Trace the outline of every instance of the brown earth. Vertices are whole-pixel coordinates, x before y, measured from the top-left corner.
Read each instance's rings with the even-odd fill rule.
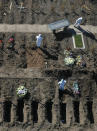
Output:
[[[58,131],[96,131],[97,129],[97,65],[97,34],[87,35],[84,34],[85,50],[77,50],[73,48],[72,31],[69,30],[65,32],[61,31],[55,34],[42,34],[43,38],[43,42],[40,48],[36,48],[36,44],[35,43],[37,34],[27,33],[0,33],[0,37],[3,41],[4,47],[0,51],[0,131]],[[60,19],[67,18],[72,23],[74,23],[76,18],[83,16],[83,24],[88,24],[97,25],[97,16],[96,12],[97,4],[96,0],[52,0],[48,1],[44,0],[23,0],[24,4],[25,9],[21,11],[17,9],[16,4],[20,6],[20,0],[12,0],[12,9],[10,10],[10,6],[11,0],[0,0],[0,23],[8,23],[13,24],[17,23],[24,24],[22,23],[37,24],[46,24]],[[86,62],[86,67],[82,68],[75,65],[74,67],[69,67],[65,66],[64,61],[64,49],[68,49],[66,48],[71,48],[74,57],[81,54]],[[16,90],[20,85],[24,85],[28,90],[27,96],[23,99],[19,99],[16,94]],[[63,92],[58,91],[58,81],[62,79],[63,78],[68,81],[66,85],[67,89]],[[72,89],[74,80],[78,80],[79,85],[80,89],[80,95],[74,95]],[[11,36],[13,36],[15,41],[14,50],[7,49],[9,45],[8,41]]]
[[[48,0],[50,1],[44,0],[22,0],[24,1],[18,0],[1,0],[0,3],[0,23],[8,23],[12,24],[17,23],[24,24],[22,23],[37,24],[46,24],[54,21],[57,20],[61,19],[66,18],[71,22],[69,23],[74,23],[76,18],[77,18],[80,16],[82,16],[84,20],[83,19],[83,24],[97,25],[97,15],[96,11],[97,5],[97,1],[95,0],[60,0]],[[24,5],[25,9],[21,10],[17,7],[20,7],[22,2],[23,2],[23,7]],[[11,3],[12,1],[12,6],[10,10]]]
[[[96,115],[96,103],[97,93],[96,89],[97,85],[96,86],[97,81],[96,76],[96,54],[97,56],[96,49],[96,40],[92,40],[90,37],[84,36],[85,44],[86,47],[85,50],[77,50],[73,48],[72,37],[64,38],[59,41],[55,35],[51,34],[43,34],[44,40],[40,48],[37,48],[35,44],[35,36],[38,34],[30,34],[32,33],[26,34],[16,33],[12,34],[8,33],[5,34],[1,33],[0,36],[3,38],[4,48],[0,50],[1,54],[1,67],[0,71],[1,75],[0,82],[0,95],[1,99],[0,116],[1,123],[0,124],[1,131],[12,130],[28,130],[26,131],[35,130],[43,130],[41,131],[48,130],[78,130],[78,131],[83,130],[95,130],[97,116]],[[83,68],[76,66],[72,67],[68,67],[64,65],[64,49],[71,48],[72,52],[74,56],[81,54],[85,60],[87,65],[85,68]],[[25,85],[29,92],[28,96],[23,99],[19,99],[16,94],[16,90],[20,85]],[[67,80],[67,90],[63,93],[58,91],[58,81],[63,78]],[[73,94],[72,89],[72,85],[75,80],[78,80],[80,87],[80,96]],[[8,40],[13,34],[15,41],[15,45],[14,50],[7,49],[8,45],[9,45]],[[97,36],[95,33],[95,39]],[[61,121],[64,119],[64,122]]]
[[[27,56],[26,54],[27,58],[26,56],[27,62],[27,68],[33,67],[37,67],[35,68],[40,67],[40,68],[44,67],[44,63],[43,52],[39,49],[33,50],[29,49],[31,50],[27,50]]]

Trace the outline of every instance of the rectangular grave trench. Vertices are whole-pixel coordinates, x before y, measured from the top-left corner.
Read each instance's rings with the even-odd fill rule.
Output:
[[[36,101],[32,101],[31,108],[31,114],[33,122],[33,123],[37,123],[38,121],[38,102]]]
[[[46,121],[47,119],[49,123],[52,123],[52,104],[54,104],[50,101],[46,102],[46,107],[45,105],[46,113]]]
[[[17,121],[22,122],[23,122],[24,118],[24,112],[23,114],[24,105],[24,101],[21,99],[18,100],[18,101],[16,115],[17,113]]]
[[[75,101],[73,102],[74,114],[75,122],[79,123],[80,122],[79,113],[79,101]]]
[[[11,108],[12,104],[11,101],[5,101],[3,104],[3,111],[4,109],[3,116],[3,120],[6,122],[10,122],[11,118]]]
[[[94,119],[93,115],[92,106],[93,102],[91,101],[87,101],[87,115],[88,119],[92,125],[93,122],[94,124]]]
[[[61,122],[65,124],[66,122],[66,103],[60,103],[60,118]]]

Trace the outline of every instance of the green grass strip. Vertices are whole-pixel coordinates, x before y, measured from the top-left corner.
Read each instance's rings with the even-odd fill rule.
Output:
[[[78,34],[74,36],[76,48],[83,48],[83,44],[81,35],[79,34]]]

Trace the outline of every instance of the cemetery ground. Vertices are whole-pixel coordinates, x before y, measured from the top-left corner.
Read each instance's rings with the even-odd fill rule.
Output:
[[[56,37],[53,33],[46,34],[42,33],[43,38],[43,42],[40,48],[37,48],[35,38],[37,34],[35,33],[0,33],[0,37],[4,38],[3,39],[4,47],[0,51],[1,55],[0,62],[0,73],[1,79],[0,77],[1,103],[1,130],[7,130],[9,126],[9,130],[15,130],[19,129],[28,130],[34,129],[33,130],[39,129],[44,131],[46,127],[49,130],[59,129],[64,131],[64,128],[68,130],[68,128],[72,130],[72,128],[79,130],[82,129],[90,129],[90,125],[93,130],[96,123],[96,95],[97,97],[96,84],[97,81],[96,76],[96,68],[97,64],[96,59],[96,39],[97,35],[95,33],[95,40],[90,37],[83,35],[85,44],[85,49],[75,49],[73,45],[73,41],[72,36],[67,37],[60,39],[60,31]],[[86,63],[86,67],[82,67],[75,65],[71,67],[65,65],[64,60],[65,56],[64,51],[66,49],[70,49],[75,57],[79,55],[83,56]],[[16,94],[16,89],[20,86],[18,85],[23,85],[27,88],[29,93],[28,98],[21,99],[20,100]],[[64,78],[67,82],[67,90],[63,93],[59,91],[58,81]],[[71,89],[74,81],[78,81],[80,88],[80,95],[74,95]],[[7,48],[9,45],[8,41],[11,36],[15,37],[14,38],[15,42],[14,51]]]
[[[16,8],[21,6],[20,0],[16,0],[12,1],[0,0],[0,23],[3,24],[43,24],[48,24],[55,21],[63,19],[64,17],[70,21],[73,24],[78,17],[81,16],[83,17],[83,24],[86,28],[89,25],[93,25],[91,29],[95,28],[94,32],[92,32],[88,29],[83,31],[80,27],[80,31],[83,35],[85,49],[78,49],[74,48],[73,40],[72,38],[73,34],[77,33],[76,29],[74,30],[69,29],[62,31],[62,30],[55,33],[51,32],[49,33],[37,32],[36,33],[32,32],[0,32],[0,38],[2,41],[3,46],[0,50],[0,131],[17,131],[15,130],[24,131],[65,131],[96,131],[97,129],[97,32],[96,34],[97,16],[96,11],[97,5],[96,1],[86,0],[79,0],[72,1],[64,0],[60,1],[54,0],[49,1],[41,0],[23,0],[23,6],[26,8],[23,10]],[[75,63],[73,66],[66,65],[64,61],[65,57],[65,50],[69,50],[72,54],[72,56],[75,60],[80,54],[87,65],[83,67]],[[28,91],[28,95],[21,99],[16,95],[16,89],[21,85],[26,87]],[[36,46],[36,36],[41,33],[43,37],[43,41],[39,49]],[[62,79],[66,80],[65,90],[63,92],[59,90],[58,82]],[[78,81],[80,95],[73,93],[73,83],[76,81]],[[14,39],[14,49],[12,50],[7,48],[10,46],[9,40],[12,36]]]

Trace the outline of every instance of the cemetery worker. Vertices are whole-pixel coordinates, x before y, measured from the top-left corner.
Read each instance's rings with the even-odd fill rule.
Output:
[[[66,80],[62,79],[60,79],[62,80],[58,82],[59,88],[60,90],[64,90],[64,87],[66,83]]]
[[[77,81],[76,80],[73,84],[73,90],[75,94],[79,94],[79,86]]]
[[[37,38],[36,43],[37,47],[41,47],[40,46],[42,42],[43,38],[41,34],[40,33],[37,37],[36,35],[36,40]]]
[[[74,27],[79,27],[81,23],[83,18],[81,17],[77,19],[75,25],[74,23]]]

